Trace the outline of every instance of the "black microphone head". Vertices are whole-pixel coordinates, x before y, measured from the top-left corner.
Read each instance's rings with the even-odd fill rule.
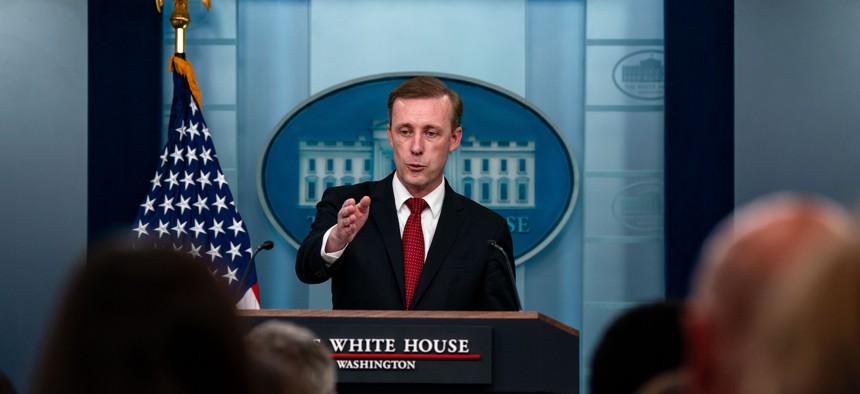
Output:
[[[260,246],[260,248],[267,250],[271,250],[273,248],[274,244],[271,240],[265,240]]]

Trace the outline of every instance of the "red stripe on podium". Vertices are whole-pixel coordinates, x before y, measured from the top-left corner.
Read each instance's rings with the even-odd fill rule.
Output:
[[[366,353],[335,353],[331,356],[335,359],[408,359],[429,359],[452,360],[479,360],[482,356],[475,354],[476,355],[450,354],[388,354]]]

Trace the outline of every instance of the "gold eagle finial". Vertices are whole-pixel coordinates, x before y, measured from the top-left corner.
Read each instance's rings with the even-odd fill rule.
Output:
[[[188,11],[187,0],[174,0],[174,9],[170,18],[172,24],[174,28],[187,28],[188,24],[190,21],[190,16]],[[164,0],[155,0],[158,12],[161,13]],[[210,10],[211,6],[210,4],[211,0],[202,0],[202,2],[207,9]]]
[[[187,0],[174,0],[174,8],[170,18],[172,26],[176,29],[176,54],[183,54],[185,50],[185,30],[188,26],[191,20],[188,10]],[[164,0],[155,0],[158,11],[160,14]],[[207,10],[210,10],[210,0],[202,0],[202,3],[206,6]]]

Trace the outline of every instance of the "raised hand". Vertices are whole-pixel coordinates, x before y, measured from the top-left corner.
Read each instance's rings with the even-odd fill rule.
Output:
[[[371,200],[369,196],[364,196],[357,204],[354,199],[347,199],[343,204],[338,214],[338,220],[336,225],[329,235],[326,245],[325,252],[330,253],[343,249],[346,245],[352,241],[364,225],[369,214]]]

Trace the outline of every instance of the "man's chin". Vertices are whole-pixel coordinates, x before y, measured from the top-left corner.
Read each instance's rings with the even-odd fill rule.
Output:
[[[421,192],[429,192],[432,185],[424,174],[407,173],[405,177],[401,177],[401,181],[411,194],[421,194]]]
[[[422,177],[412,175],[408,175],[403,183],[410,189],[415,189],[419,190],[425,188],[427,184],[425,179]]]

